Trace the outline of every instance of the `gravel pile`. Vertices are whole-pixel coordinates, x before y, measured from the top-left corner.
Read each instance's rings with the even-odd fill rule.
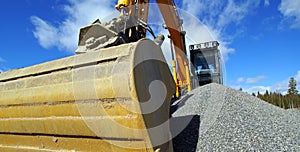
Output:
[[[177,136],[173,139],[174,151],[178,152],[187,151],[300,151],[300,110],[286,110],[276,107],[248,94],[217,84],[210,84],[205,86],[195,89],[179,102],[173,103],[171,110],[172,111],[171,130],[173,136]]]

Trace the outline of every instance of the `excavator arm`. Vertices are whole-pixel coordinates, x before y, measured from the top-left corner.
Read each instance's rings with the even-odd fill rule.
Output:
[[[146,30],[153,34],[147,24],[149,0],[120,0],[116,8],[121,11],[123,15],[105,24],[98,20],[80,29],[78,45],[76,55],[24,68],[13,70],[0,74],[0,151],[85,151],[142,152],[173,151],[169,123],[171,99],[175,91],[175,84],[168,66],[166,62],[160,46],[154,41],[146,39]],[[174,45],[179,71],[173,74],[178,87],[184,86],[188,81],[188,71],[186,76],[183,71],[187,68],[187,61],[185,57],[184,35],[182,30],[181,21],[178,16],[174,3],[170,0],[157,0],[170,34],[170,39]]]
[[[188,87],[188,91],[192,90],[191,89],[190,83],[190,79],[188,67],[188,63],[189,63],[186,57],[185,33],[185,32],[182,27],[183,22],[180,18],[175,4],[173,0],[155,0],[158,4],[160,10],[165,22],[166,27],[168,30],[170,34],[169,33],[169,37],[171,40],[171,44],[174,44],[174,48],[176,57],[178,70],[177,75],[178,80],[177,82],[175,81],[178,87],[182,88],[186,86]],[[176,72],[176,64],[174,64],[174,58],[172,64],[173,68],[173,72],[175,70]],[[177,91],[176,95],[177,96],[179,96]]]
[[[165,28],[167,28],[169,32],[168,38],[170,38],[172,47],[174,47],[177,65],[175,61],[174,54],[172,61],[173,70],[173,74],[177,87],[182,88],[187,86],[189,91],[191,90],[189,73],[188,66],[188,61],[186,57],[185,33],[182,27],[183,22],[180,18],[175,4],[173,0],[156,0],[156,4],[157,3],[163,18],[165,22]],[[116,10],[121,10],[130,16],[134,16],[131,18],[137,19],[136,26],[141,21],[146,24],[147,24],[149,5],[148,6],[149,0],[137,0],[139,1],[131,0],[119,0],[116,6]],[[177,98],[180,95],[177,88],[176,94]],[[138,30],[138,25],[137,28]]]

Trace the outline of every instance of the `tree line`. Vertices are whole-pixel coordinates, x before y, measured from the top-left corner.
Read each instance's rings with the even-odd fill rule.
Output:
[[[258,91],[257,95],[253,93],[252,95],[257,97],[269,103],[282,108],[285,109],[299,109],[300,107],[300,96],[297,89],[296,88],[297,83],[295,79],[292,77],[291,76],[289,83],[289,87],[288,91],[286,95],[282,95],[281,93],[271,92],[270,93],[267,89],[264,94],[262,94],[259,92]]]

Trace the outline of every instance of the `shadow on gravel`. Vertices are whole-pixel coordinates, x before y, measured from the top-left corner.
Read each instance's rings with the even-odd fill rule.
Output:
[[[177,100],[179,101],[173,100],[175,101],[171,101],[171,105],[172,104],[170,108],[170,115],[172,115],[176,110],[185,105],[185,103],[189,98],[193,96],[193,94],[189,94],[183,97],[184,98]]]
[[[171,132],[173,136],[177,136],[174,138],[173,139],[173,144],[174,152],[195,152],[197,148],[198,139],[199,135],[200,117],[199,115],[191,115],[187,116],[184,116],[172,118],[170,125],[171,129]]]

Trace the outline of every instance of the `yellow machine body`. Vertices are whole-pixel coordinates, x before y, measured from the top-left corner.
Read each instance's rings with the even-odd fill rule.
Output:
[[[13,70],[0,74],[0,151],[98,151],[159,151],[172,151],[168,121],[171,98],[175,90],[175,84],[160,47],[148,39],[143,39],[137,42],[101,49],[96,51],[69,57],[25,68]]]

